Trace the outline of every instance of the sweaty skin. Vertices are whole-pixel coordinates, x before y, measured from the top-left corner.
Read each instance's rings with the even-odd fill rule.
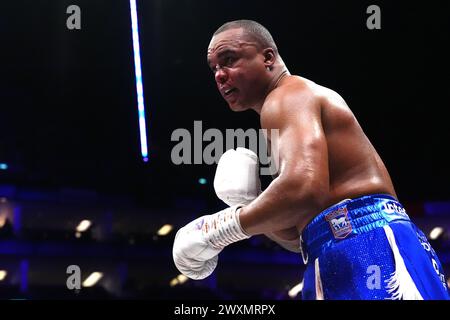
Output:
[[[278,175],[260,196],[240,211],[240,222],[243,229],[250,235],[264,234],[287,249],[298,252],[298,238],[302,230],[315,216],[328,207],[342,200],[375,193],[383,193],[397,197],[390,176],[380,157],[366,136],[352,112],[339,94],[302,77],[290,75],[279,54],[272,48],[263,48],[241,29],[231,29],[213,36],[208,49],[208,62],[214,74],[218,89],[233,111],[241,111],[252,109],[260,115],[261,128],[266,129],[279,129],[279,140],[270,144],[278,151],[279,163]]]

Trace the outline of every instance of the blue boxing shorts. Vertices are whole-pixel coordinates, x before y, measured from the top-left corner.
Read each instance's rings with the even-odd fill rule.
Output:
[[[302,256],[306,266],[304,277],[302,296],[304,300],[319,299],[353,300],[396,299],[414,300],[421,299],[449,299],[444,273],[438,257],[425,236],[411,221],[402,205],[394,197],[383,194],[376,194],[345,200],[323,211],[310,222],[302,232],[301,239]]]

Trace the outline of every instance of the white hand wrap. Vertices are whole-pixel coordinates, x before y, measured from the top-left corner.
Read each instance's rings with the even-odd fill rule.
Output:
[[[188,277],[196,280],[205,278],[213,272],[217,264],[218,259],[218,255],[225,246],[238,241],[249,238],[240,226],[239,217],[239,206],[234,206],[221,211],[212,215],[205,215],[193,221],[180,229],[176,235],[173,247],[173,256],[174,262],[179,271]]]
[[[239,204],[246,205],[255,199],[261,192],[261,185],[259,177],[259,168],[257,155],[251,150],[239,147],[235,150],[231,149],[225,152],[220,159],[218,163],[214,180],[214,188],[218,198],[225,202],[227,205],[231,206]]]

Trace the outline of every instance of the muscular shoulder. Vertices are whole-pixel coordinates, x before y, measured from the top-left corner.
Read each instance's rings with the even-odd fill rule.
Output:
[[[342,96],[333,90],[322,86],[316,85],[317,90],[317,94],[320,98],[322,123],[323,123],[325,129],[329,128],[346,127],[350,126],[356,122],[355,116],[347,104]]]
[[[311,81],[299,77],[291,76],[283,85],[272,91],[267,97],[261,112],[261,123],[263,128],[280,128],[283,124],[302,116],[306,116],[315,113],[320,113],[321,101],[323,99],[321,91],[317,85]]]

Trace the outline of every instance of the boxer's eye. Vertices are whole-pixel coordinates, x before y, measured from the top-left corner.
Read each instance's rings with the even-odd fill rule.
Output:
[[[210,71],[211,69],[212,73],[216,73],[221,67],[220,65],[216,64],[217,65],[210,66]]]
[[[233,64],[236,60],[234,57],[228,56],[229,57],[225,57],[224,60],[224,65],[228,67],[232,66]]]

